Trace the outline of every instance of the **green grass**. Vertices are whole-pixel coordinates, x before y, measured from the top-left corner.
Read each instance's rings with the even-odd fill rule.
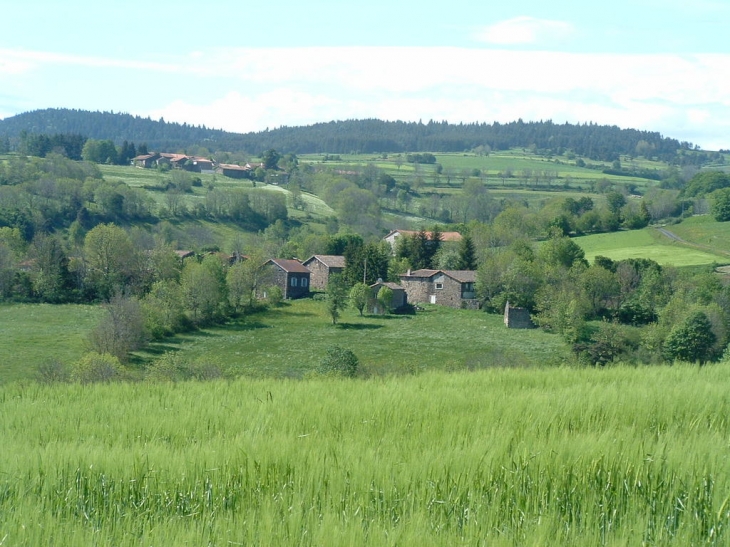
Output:
[[[68,362],[78,359],[84,353],[87,334],[96,324],[104,310],[98,307],[81,305],[21,304],[0,306],[0,383],[33,377],[37,366],[52,359]]]
[[[702,215],[688,218],[679,224],[668,226],[666,228],[686,241],[715,250],[730,253],[730,222],[718,222],[710,215]]]
[[[670,265],[679,267],[688,266],[709,265],[715,263],[724,263],[728,262],[728,257],[718,253],[713,253],[708,250],[703,250],[674,241],[660,234],[655,228],[650,227],[642,230],[625,231],[577,237],[573,240],[585,250],[586,257],[591,263],[597,255],[605,256],[614,260],[621,260],[631,258],[647,258],[653,260],[662,265]],[[667,227],[676,233],[675,226]]]
[[[327,347],[337,344],[352,350],[360,359],[365,370],[374,374],[411,372],[435,369],[452,370],[493,366],[530,366],[547,363],[557,364],[570,359],[568,349],[559,337],[537,330],[506,330],[501,316],[431,305],[414,316],[359,316],[356,311],[346,310],[337,325],[332,325],[323,302],[308,299],[286,303],[280,308],[234,321],[223,327],[206,329],[199,333],[178,336],[150,349],[156,353],[169,349],[191,359],[213,359],[226,364],[237,372],[252,376],[302,377],[316,369]]]
[[[222,364],[234,374],[255,377],[304,377],[316,370],[327,346],[338,344],[352,350],[361,360],[363,372],[374,375],[411,373],[434,369],[449,370],[475,369],[493,366],[531,366],[571,361],[569,351],[560,337],[537,330],[506,330],[500,316],[473,311],[431,306],[414,316],[359,316],[356,311],[346,310],[337,326],[333,326],[325,311],[324,302],[306,299],[286,303],[279,308],[247,316],[224,325],[172,337],[150,345],[146,351],[137,353],[133,362],[138,366],[148,363],[169,351],[192,361],[204,359]],[[3,307],[0,317],[0,363],[0,383],[33,377],[38,365],[55,357],[68,365],[83,355],[86,336],[101,316],[102,309],[88,306],[11,305]]]
[[[730,438],[730,376],[727,363],[703,367],[500,369],[359,380],[314,379],[301,381],[243,379],[210,383],[24,386],[0,386],[0,542],[12,546],[141,545],[312,545],[452,546],[457,545],[673,546],[728,545],[730,473],[726,439]]]

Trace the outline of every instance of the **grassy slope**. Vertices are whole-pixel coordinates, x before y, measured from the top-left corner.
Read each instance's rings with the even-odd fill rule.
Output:
[[[718,222],[710,215],[702,215],[688,218],[678,225],[667,226],[667,229],[683,239],[692,243],[715,250],[730,253],[730,222]]]
[[[102,308],[91,306],[37,304],[0,305],[0,383],[33,377],[37,366],[52,359],[68,362],[78,359],[84,353],[87,333],[93,328],[103,312]]]
[[[727,363],[699,368],[689,366],[593,369],[493,370],[452,374],[436,373],[366,381],[315,379],[299,382],[245,379],[212,383],[26,386],[0,386],[0,470],[0,528],[2,542],[15,546],[136,545],[377,545],[389,546],[518,545],[614,546],[625,545],[726,545],[730,531],[728,439],[730,435],[730,378]]]
[[[180,335],[150,346],[150,350],[137,355],[137,363],[148,361],[166,351],[174,351],[186,358],[216,361],[231,368],[233,372],[252,376],[301,377],[316,369],[326,348],[337,343],[358,354],[364,370],[372,373],[401,373],[431,369],[448,369],[479,368],[497,365],[518,366],[560,362],[569,358],[567,349],[559,337],[539,331],[505,330],[501,317],[473,311],[457,310],[434,306],[415,316],[359,317],[356,311],[346,310],[339,325],[334,327],[326,315],[323,301],[301,300],[285,304],[280,308],[240,319],[225,326],[206,329],[195,333]],[[0,316],[0,383],[31,377],[38,365],[52,358],[57,358],[67,363],[79,358],[83,352],[85,336],[101,315],[101,309],[87,306],[16,305],[3,307]]]
[[[322,301],[301,300],[288,303],[278,309],[234,322],[222,328],[212,328],[196,334],[176,337],[155,350],[174,349],[193,359],[216,359],[238,371],[255,376],[289,376],[300,377],[316,369],[326,347],[336,344],[351,349],[360,359],[365,369],[372,373],[392,372],[399,373],[430,369],[455,369],[488,367],[496,365],[519,366],[550,363],[555,364],[569,359],[567,348],[559,337],[536,330],[506,330],[501,317],[480,312],[432,306],[414,316],[360,317],[355,311],[347,310],[336,327],[332,325]]]
[[[671,240],[658,232],[655,228],[650,227],[642,230],[626,231],[592,235],[575,238],[574,241],[582,247],[586,254],[586,258],[591,262],[598,254],[616,260],[631,258],[649,258],[663,265],[684,266],[692,266],[728,262],[728,257],[721,254],[715,254],[709,250],[703,250]],[[673,232],[678,233],[677,226],[670,226]]]

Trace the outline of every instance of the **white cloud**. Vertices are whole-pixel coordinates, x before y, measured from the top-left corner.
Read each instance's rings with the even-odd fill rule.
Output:
[[[503,21],[484,28],[476,33],[474,37],[479,41],[501,45],[516,45],[535,44],[545,41],[562,40],[573,34],[574,28],[570,23],[560,21],[540,19],[527,16],[520,16],[515,18]]]
[[[666,135],[710,146],[696,135],[718,135],[711,140],[714,144],[728,132],[723,120],[730,120],[730,54],[671,54],[631,55],[443,47],[315,47],[305,48],[199,50],[170,59],[132,60],[77,56],[46,52],[0,50],[0,73],[7,88],[12,89],[23,71],[34,70],[42,79],[45,69],[61,65],[68,77],[55,85],[48,101],[58,105],[63,92],[74,101],[69,107],[84,108],[96,103],[102,94],[110,109],[241,132],[343,119],[374,117],[396,120],[500,121],[552,119],[557,122],[593,122],[660,131]],[[142,82],[145,93],[129,94],[128,89],[104,86],[104,79],[94,77],[94,69],[115,67],[120,78]],[[13,92],[15,96],[34,97],[43,86],[28,86]],[[80,69],[89,85],[72,85]],[[150,106],[153,94],[160,106]]]

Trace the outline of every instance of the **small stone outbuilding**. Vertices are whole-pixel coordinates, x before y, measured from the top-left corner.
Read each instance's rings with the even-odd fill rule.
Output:
[[[507,328],[520,329],[532,329],[537,327],[532,320],[528,309],[520,307],[512,307],[508,301],[505,306],[504,318],[504,322]]]

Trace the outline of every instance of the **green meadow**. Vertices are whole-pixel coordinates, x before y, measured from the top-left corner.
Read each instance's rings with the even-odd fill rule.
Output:
[[[87,333],[95,327],[104,312],[99,306],[86,305],[17,304],[12,305],[0,305],[0,383],[16,380],[33,378],[38,366],[54,359],[64,362],[70,362],[79,359],[86,350]]]
[[[300,381],[241,378],[234,381],[76,385],[13,384],[0,387],[0,543],[13,546],[140,545],[235,545],[532,546],[727,545],[730,540],[730,464],[726,453],[730,429],[730,382],[726,363],[709,366],[495,369],[354,380],[315,378]]]
[[[585,252],[586,258],[590,263],[598,255],[617,260],[632,258],[645,258],[653,260],[662,265],[670,265],[678,267],[688,266],[709,265],[716,263],[726,263],[730,260],[727,255],[719,252],[712,252],[711,248],[707,247],[700,248],[673,240],[662,234],[653,227],[649,227],[641,230],[625,231],[584,236],[573,239]],[[679,235],[678,225],[674,225],[666,228]]]
[[[230,376],[300,378],[310,375],[316,370],[327,347],[338,345],[351,349],[361,361],[361,375],[396,375],[435,370],[471,370],[496,366],[527,367],[543,364],[557,365],[572,361],[569,350],[560,337],[537,330],[506,330],[501,316],[469,310],[458,310],[432,305],[414,315],[370,316],[360,317],[356,311],[346,310],[337,325],[332,325],[323,301],[306,299],[284,303],[280,307],[232,320],[226,324],[175,336],[150,344],[146,350],[133,354],[133,370],[143,367],[167,353],[188,361],[207,361],[221,366]],[[103,313],[100,308],[87,306],[16,305],[4,307],[0,319],[0,382],[33,378],[39,365],[55,359],[67,364],[79,359],[85,350],[87,336]]]

